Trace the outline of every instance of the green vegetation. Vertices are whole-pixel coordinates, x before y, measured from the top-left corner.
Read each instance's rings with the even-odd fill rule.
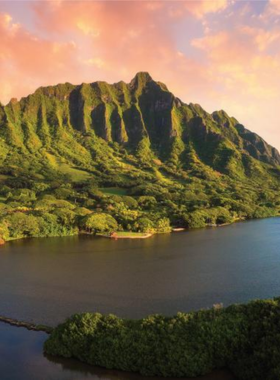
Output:
[[[118,227],[118,223],[116,221],[112,216],[108,214],[104,214],[100,213],[101,214],[90,214],[83,217],[80,224],[87,232],[94,233],[112,232],[116,231]]]
[[[280,318],[280,298],[272,300],[262,301],[255,301],[245,305],[235,305],[225,308],[217,306],[210,310],[204,310],[187,314],[179,313],[173,317],[164,317],[160,315],[153,315],[141,320],[134,320],[122,319],[112,315],[92,314],[88,313],[75,315],[54,329],[44,347],[45,352],[50,355],[76,358],[92,365],[113,369],[137,372],[149,376],[195,377],[206,374],[212,370],[227,367],[241,380],[275,380],[280,378],[280,354],[279,350],[280,340],[279,330]]]
[[[156,82],[146,73],[139,73],[128,85],[122,82],[112,85],[102,82],[74,86],[68,83],[39,89],[32,95],[0,107],[0,238],[7,240],[29,237],[71,235],[81,233],[106,233],[115,230],[132,232],[153,233],[171,232],[171,227],[198,228],[229,223],[241,219],[260,218],[279,215],[280,207],[280,156],[276,149],[270,146],[258,136],[250,132],[223,111],[208,114],[199,105],[182,103],[163,84]]]
[[[126,195],[127,193],[127,189],[117,188],[111,187],[113,188],[101,188],[99,189],[103,194],[108,195],[120,195],[118,196]]]

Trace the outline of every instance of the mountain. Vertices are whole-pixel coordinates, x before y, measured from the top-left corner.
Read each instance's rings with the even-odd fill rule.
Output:
[[[223,110],[209,114],[196,104],[185,104],[173,95],[164,84],[154,81],[148,73],[138,73],[128,85],[123,82],[111,85],[104,82],[98,82],[76,86],[65,84],[52,87],[39,88],[34,94],[20,100],[13,99],[6,107],[1,106],[0,111],[1,161],[2,165],[10,164],[9,152],[14,149],[20,156],[19,161],[31,155],[34,159],[52,165],[52,159],[63,158],[76,165],[93,164],[93,152],[97,153],[94,145],[102,139],[110,145],[114,142],[146,161],[153,157],[169,163],[187,168],[195,161],[199,161],[222,173],[240,177],[254,174],[251,167],[258,161],[275,166],[280,164],[280,156],[277,150],[266,143],[262,138],[246,129],[233,118],[229,117]]]
[[[101,189],[112,187],[116,189],[115,197],[124,194],[132,196],[138,202],[139,196],[150,196],[162,203],[169,201],[169,205],[163,207],[162,216],[169,218],[174,225],[189,225],[190,214],[202,209],[211,210],[216,207],[222,207],[233,217],[252,217],[278,213],[280,173],[280,153],[254,133],[248,130],[234,118],[221,111],[209,114],[198,104],[186,104],[172,94],[163,83],[154,81],[148,73],[140,72],[127,84],[122,81],[112,85],[102,82],[75,86],[69,83],[39,88],[35,93],[19,100],[12,99],[7,106],[0,105],[0,179],[2,183],[2,203],[15,208],[24,205],[32,209],[37,201],[67,186],[76,192],[75,201],[86,207],[81,197],[82,192],[86,198],[94,198],[88,191],[89,186]],[[25,196],[18,195],[22,189],[34,192],[33,199],[24,202]],[[86,208],[92,211],[108,211],[108,207],[92,204]],[[149,207],[138,204],[142,217],[149,213]],[[134,220],[130,223],[121,223],[123,227],[133,226]],[[108,198],[110,193],[103,189],[103,195]],[[111,212],[120,224],[121,219]],[[245,205],[250,205],[250,210],[244,210]],[[123,203],[120,197],[117,203]],[[60,194],[59,199],[66,199]],[[74,200],[69,196],[68,201]]]

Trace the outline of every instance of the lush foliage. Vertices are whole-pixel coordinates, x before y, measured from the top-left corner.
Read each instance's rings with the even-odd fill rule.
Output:
[[[105,214],[99,213],[101,214],[89,214],[82,219],[81,222],[81,226],[87,231],[92,232],[90,233],[95,233],[112,232],[117,230],[118,229],[118,225],[116,221],[111,215]]]
[[[174,317],[169,318],[158,315],[150,316],[141,320],[133,320],[121,319],[113,315],[89,314],[75,315],[62,324],[55,328],[50,337],[46,342],[44,347],[46,354],[62,356],[68,358],[73,357],[90,364],[110,368],[139,372],[144,375],[151,375],[181,377],[193,377],[205,374],[215,369],[229,367],[240,380],[276,380],[280,378],[280,353],[279,349],[280,341],[280,299],[273,300],[252,302],[246,305],[234,305],[227,308],[216,307],[210,310],[204,310],[187,314],[179,313]]]
[[[208,114],[198,105],[181,103],[162,83],[156,82],[146,73],[139,73],[129,85],[121,82],[114,85],[98,82],[88,85],[74,86],[67,84],[38,89],[35,93],[18,102],[14,101],[5,106],[0,106],[0,237],[6,240],[36,236],[60,236],[81,233],[109,232],[115,229],[136,232],[169,232],[172,227],[196,228],[227,223],[240,219],[257,218],[278,215],[280,208],[280,157],[278,152],[256,135],[250,132],[223,111]]]

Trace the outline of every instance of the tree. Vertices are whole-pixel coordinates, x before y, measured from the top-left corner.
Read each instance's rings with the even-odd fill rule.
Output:
[[[12,238],[21,238],[28,237],[37,236],[40,230],[38,224],[37,220],[35,216],[19,212],[10,215],[6,217],[2,221],[4,228],[8,228],[9,232],[9,237]]]
[[[53,211],[53,212],[59,219],[59,220],[63,225],[70,226],[74,224],[76,215],[75,212],[66,208],[58,208]]]
[[[233,217],[229,211],[225,208],[221,207],[219,207],[217,211],[217,216],[216,223],[219,224],[231,223],[233,221]]]
[[[191,228],[201,228],[206,226],[206,221],[205,223],[206,216],[203,211],[198,211],[198,210],[193,212],[188,215],[185,215],[185,219],[188,227]]]
[[[138,199],[138,203],[140,206],[141,207],[145,209],[150,209],[156,206],[157,202],[155,198],[156,197],[150,196],[140,196]]]
[[[117,222],[111,215],[103,213],[97,214],[98,213],[93,213],[82,218],[81,223],[81,227],[87,231],[91,233],[97,233],[112,232],[117,230],[118,228],[118,224]]]
[[[9,230],[6,224],[2,223],[0,223],[0,239],[3,239],[4,241],[8,239],[9,237]]]
[[[171,232],[170,220],[167,218],[160,218],[156,223],[156,231],[159,233],[164,233]]]
[[[143,218],[139,218],[134,224],[134,230],[137,230],[138,232],[151,233],[155,232],[155,228],[154,224],[150,219],[146,217],[141,217]]]
[[[138,204],[137,200],[130,196],[123,196],[121,201],[130,209],[136,209],[138,208]]]

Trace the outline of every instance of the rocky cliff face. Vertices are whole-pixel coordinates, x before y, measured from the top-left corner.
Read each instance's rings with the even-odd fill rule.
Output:
[[[269,145],[259,136],[249,131],[235,119],[228,116],[223,110],[209,114],[196,104],[185,104],[171,93],[164,84],[154,81],[148,73],[138,73],[129,84],[122,82],[111,85],[104,82],[98,82],[76,86],[67,83],[51,87],[40,88],[33,94],[19,101],[13,100],[5,107],[0,104],[0,164],[17,165],[26,160],[45,162],[63,158],[76,165],[91,166],[100,150],[99,146],[108,146],[108,156],[112,146],[116,143],[122,148],[142,161],[154,159],[188,168],[194,162],[200,162],[222,173],[240,177],[253,174],[253,167],[262,163],[274,166],[280,165],[280,156],[277,150]],[[108,159],[102,150],[103,160]]]

